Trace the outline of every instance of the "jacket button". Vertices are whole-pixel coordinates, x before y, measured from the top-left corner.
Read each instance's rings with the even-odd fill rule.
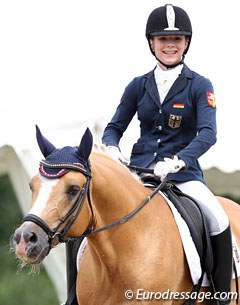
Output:
[[[159,139],[158,138],[157,143],[160,143],[161,141],[161,139]]]
[[[157,152],[154,152],[154,157],[157,156]]]
[[[160,108],[159,113],[160,114],[162,114],[162,110]]]
[[[157,126],[157,129],[161,131],[162,130],[162,126]]]

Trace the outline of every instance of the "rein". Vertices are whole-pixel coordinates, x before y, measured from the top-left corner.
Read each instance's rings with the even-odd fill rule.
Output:
[[[143,173],[154,174],[154,170],[153,169],[141,167],[128,164],[127,162],[122,162],[124,161],[119,160],[121,163],[131,170],[136,172]]]
[[[93,235],[105,230],[112,228],[116,226],[124,223],[128,221],[134,217],[147,203],[149,203],[152,198],[165,186],[166,182],[165,178],[158,186],[142,203],[142,204],[130,213],[121,219],[117,221],[105,226],[98,229],[92,230],[86,233],[84,233],[79,237],[85,237]]]
[[[86,181],[84,185],[81,189],[79,194],[75,202],[71,208],[66,214],[60,221],[58,225],[53,229],[50,228],[46,222],[36,215],[32,214],[28,214],[23,218],[23,222],[28,221],[33,222],[39,226],[45,231],[48,236],[49,246],[49,252],[53,241],[57,236],[60,242],[68,242],[66,241],[90,236],[94,235],[105,230],[110,229],[126,222],[133,218],[139,211],[143,209],[152,198],[164,187],[166,183],[166,179],[163,180],[154,190],[137,208],[127,215],[119,220],[100,228],[94,230],[94,212],[91,200],[90,191],[91,172],[90,168],[90,164],[88,164],[88,169],[86,170],[81,167],[71,164],[66,163],[62,164],[50,164],[45,161],[41,161],[40,165],[51,169],[70,170],[75,170],[80,172],[86,177]],[[86,198],[88,198],[88,202],[91,213],[91,220],[89,225],[85,232],[81,235],[73,238],[65,239],[67,233],[79,215],[81,211]],[[128,165],[127,167],[133,170],[152,174],[154,170],[150,169],[142,168]],[[65,222],[67,222],[65,226],[62,230],[59,230]]]

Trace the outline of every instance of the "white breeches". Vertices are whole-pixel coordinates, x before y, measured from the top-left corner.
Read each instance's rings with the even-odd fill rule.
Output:
[[[210,235],[217,235],[223,232],[229,225],[229,221],[227,216],[225,212],[220,204],[212,192],[208,189],[206,185],[199,181],[188,181],[190,182],[176,183],[175,184],[182,192],[187,194],[196,200],[200,205],[207,220],[210,232]]]

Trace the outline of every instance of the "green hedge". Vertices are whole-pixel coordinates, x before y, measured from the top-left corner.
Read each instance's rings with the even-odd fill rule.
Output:
[[[41,269],[40,274],[29,275],[30,268],[27,267],[20,271],[18,271],[18,264],[14,253],[10,251],[10,239],[16,227],[21,223],[22,217],[20,209],[9,180],[8,176],[0,176],[0,265],[0,303],[6,305],[55,305],[59,304],[54,287],[43,267]]]

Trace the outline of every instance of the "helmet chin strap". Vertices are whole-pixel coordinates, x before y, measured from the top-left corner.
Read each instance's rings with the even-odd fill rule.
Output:
[[[170,65],[168,65],[164,63],[160,60],[159,60],[155,54],[154,55],[155,57],[159,63],[165,67],[165,68],[170,69],[177,67],[179,65],[183,64],[184,62],[185,55],[183,54],[182,58],[178,63]]]

